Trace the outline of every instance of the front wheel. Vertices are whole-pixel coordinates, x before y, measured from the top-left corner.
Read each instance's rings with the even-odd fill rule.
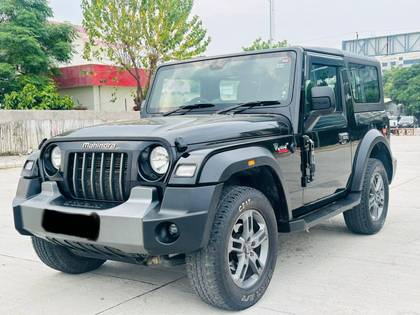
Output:
[[[387,174],[381,161],[376,159],[371,158],[368,162],[364,177],[362,190],[361,203],[355,208],[344,213],[344,218],[348,229],[354,233],[370,235],[375,234],[381,230],[384,225],[387,216],[389,197],[389,186]]]
[[[234,186],[226,189],[220,202],[213,225],[208,246],[197,252],[187,255],[187,273],[196,292],[206,303],[221,308],[231,310],[239,310],[247,308],[253,305],[262,297],[270,282],[276,262],[277,254],[277,225],[275,215],[270,203],[262,193],[252,188],[239,186]]]
[[[49,267],[62,272],[70,274],[79,274],[87,272],[92,271],[100,267],[105,261],[105,260],[89,258],[78,256],[74,254],[69,250],[62,246],[56,245],[40,238],[36,237],[32,237],[32,241],[33,247],[36,253],[42,262]]]

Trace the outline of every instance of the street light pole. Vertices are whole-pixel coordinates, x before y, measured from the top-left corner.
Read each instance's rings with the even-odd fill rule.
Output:
[[[274,41],[275,31],[275,0],[267,0],[269,1],[270,19],[270,41]]]

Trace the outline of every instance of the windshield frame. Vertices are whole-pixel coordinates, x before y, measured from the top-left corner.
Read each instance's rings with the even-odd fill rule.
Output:
[[[150,100],[156,87],[156,83],[158,80],[159,72],[163,69],[170,67],[174,67],[192,63],[232,58],[236,58],[258,55],[285,53],[294,53],[294,62],[291,69],[290,81],[290,96],[287,102],[282,102],[278,105],[263,106],[266,111],[273,108],[285,107],[289,106],[294,102],[295,96],[296,80],[298,68],[299,56],[298,52],[292,48],[284,48],[282,49],[273,49],[262,51],[245,52],[240,54],[232,54],[210,57],[204,57],[182,61],[168,62],[170,63],[163,64],[158,67],[155,74],[152,79],[152,83],[147,94],[144,105],[141,111],[148,116],[162,116],[167,112],[152,112],[150,106]],[[217,110],[216,108],[211,110],[193,110],[189,113],[207,113],[212,114]]]

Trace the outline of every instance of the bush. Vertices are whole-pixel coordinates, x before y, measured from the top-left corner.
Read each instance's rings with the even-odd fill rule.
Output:
[[[40,110],[68,110],[73,108],[74,103],[71,97],[59,95],[55,86],[53,83],[49,83],[41,89],[37,89],[34,84],[27,84],[20,92],[12,92],[9,94],[5,95],[4,104],[3,109],[14,110],[23,110],[27,109]]]

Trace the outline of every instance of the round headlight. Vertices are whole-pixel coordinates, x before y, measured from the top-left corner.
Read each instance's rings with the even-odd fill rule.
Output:
[[[167,150],[163,147],[161,146],[157,146],[151,151],[150,156],[150,165],[154,172],[155,172],[160,175],[164,175],[168,170],[170,162],[169,154]]]
[[[59,147],[57,146],[52,149],[50,157],[51,159],[51,163],[56,170],[60,169],[61,163],[61,151]]]

